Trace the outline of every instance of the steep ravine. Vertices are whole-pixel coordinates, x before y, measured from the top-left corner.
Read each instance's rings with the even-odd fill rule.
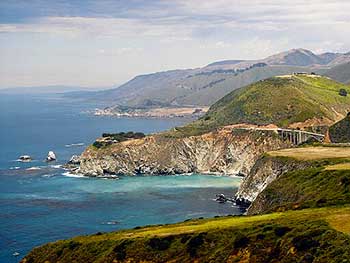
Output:
[[[254,164],[261,155],[267,151],[289,147],[289,143],[283,141],[273,132],[234,129],[227,127],[216,131],[197,136],[193,136],[181,138],[166,137],[162,134],[151,135],[141,139],[134,139],[99,148],[91,146],[86,149],[81,156],[80,161],[80,167],[75,172],[90,176],[97,176],[105,174],[121,174],[134,175],[139,174],[158,175],[171,174],[194,173],[248,174]]]

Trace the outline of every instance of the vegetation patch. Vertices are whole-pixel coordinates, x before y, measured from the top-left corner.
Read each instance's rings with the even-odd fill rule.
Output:
[[[93,144],[94,147],[99,148],[105,147],[111,145],[111,144],[121,142],[132,139],[140,139],[145,137],[146,136],[144,133],[140,132],[136,132],[128,131],[130,132],[110,133],[103,133],[101,138],[95,141]]]

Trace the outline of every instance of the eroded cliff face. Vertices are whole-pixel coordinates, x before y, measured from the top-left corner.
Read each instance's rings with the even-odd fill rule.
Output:
[[[236,194],[236,198],[240,198],[252,203],[247,210],[247,214],[258,214],[264,210],[267,205],[268,207],[268,201],[265,200],[263,201],[259,199],[260,195],[269,184],[284,174],[291,171],[305,169],[311,167],[313,163],[299,161],[289,158],[277,157],[273,157],[266,155],[259,159],[254,165],[249,173],[244,179],[237,193]]]
[[[80,161],[80,167],[75,172],[91,176],[96,176],[106,174],[126,174],[130,175],[141,174],[157,175],[168,174],[197,173],[244,174],[248,174],[256,161],[264,152],[284,148],[290,146],[288,143],[284,142],[273,132],[250,130],[232,130],[232,128],[226,127],[219,130],[201,135],[182,138],[177,138],[167,137],[161,134],[151,135],[141,139],[134,139],[119,143],[115,143],[106,147],[98,148],[91,146],[86,149],[81,156]]]

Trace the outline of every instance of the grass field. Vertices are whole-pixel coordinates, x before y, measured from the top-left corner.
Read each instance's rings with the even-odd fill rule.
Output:
[[[292,148],[275,151],[268,152],[267,155],[275,157],[286,157],[293,158],[299,160],[304,160],[306,161],[310,160],[333,159],[343,158],[345,159],[350,158],[350,147],[304,147],[302,148]]]
[[[324,168],[327,170],[350,170],[350,163],[339,163],[341,164],[329,165]]]

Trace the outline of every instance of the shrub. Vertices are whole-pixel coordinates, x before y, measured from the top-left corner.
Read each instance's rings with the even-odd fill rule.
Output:
[[[240,233],[239,233],[235,239],[234,243],[234,247],[237,248],[242,248],[247,246],[249,242],[249,238],[244,235]]]
[[[279,227],[275,228],[275,231],[274,231],[276,235],[280,237],[284,236],[287,232],[291,231],[291,228],[282,226],[283,227]]]
[[[347,91],[344,89],[340,89],[339,91],[339,95],[342,96],[346,97],[347,95]]]
[[[195,257],[197,254],[197,250],[204,242],[204,234],[202,233],[198,235],[191,238],[187,245],[187,250],[189,253],[191,257]]]
[[[159,251],[165,250],[169,248],[172,242],[173,238],[174,237],[170,236],[168,237],[160,238],[154,237],[156,238],[151,238],[149,241],[149,245],[152,249],[161,250]]]

